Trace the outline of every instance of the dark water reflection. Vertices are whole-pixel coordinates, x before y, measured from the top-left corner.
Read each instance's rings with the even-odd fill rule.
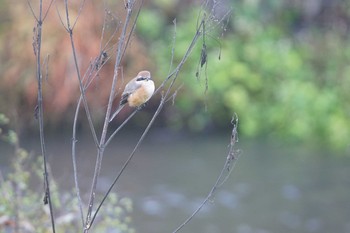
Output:
[[[181,232],[201,233],[232,232],[238,233],[301,232],[309,233],[318,232],[350,232],[350,158],[328,154],[324,151],[309,150],[302,146],[296,147],[267,143],[246,141],[242,138],[238,145],[243,152],[230,178],[218,192],[212,202],[203,209],[192,222],[187,225]],[[116,191],[121,196],[131,197],[134,203],[133,222],[137,232],[147,233],[172,232],[187,216],[193,212],[211,189],[225,161],[229,137],[219,136],[198,137],[192,136],[171,137],[154,132],[150,134],[136,154],[117,186]],[[73,186],[70,152],[70,137],[58,137],[48,136],[49,160],[53,170],[53,175],[64,190],[70,190]],[[106,190],[128,155],[137,139],[137,135],[120,138],[106,151],[99,187],[100,192]],[[84,138],[79,140],[78,161],[80,165],[79,174],[83,192],[88,192],[94,166],[95,150],[90,139]],[[38,151],[37,141],[33,138],[29,138],[25,141],[25,147]]]

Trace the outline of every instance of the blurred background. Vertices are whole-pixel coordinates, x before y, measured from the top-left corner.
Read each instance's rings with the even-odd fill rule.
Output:
[[[350,2],[339,0],[240,0],[224,0],[214,11],[219,20],[231,9],[231,16],[206,36],[208,59],[199,79],[196,77],[201,49],[200,42],[179,75],[178,85],[182,85],[173,104],[168,103],[120,183],[118,195],[130,197],[134,204],[134,210],[131,214],[132,226],[139,232],[163,232],[172,230],[192,212],[210,189],[225,161],[230,137],[232,115],[236,112],[239,117],[239,142],[236,146],[243,151],[232,176],[210,203],[183,232],[236,232],[241,233],[260,232],[350,232],[350,201],[348,197],[350,190],[350,120],[350,75]],[[18,134],[20,146],[35,155],[40,154],[37,120],[33,119],[37,96],[37,82],[35,76],[35,61],[32,44],[34,20],[26,2],[0,0],[0,111],[11,120],[2,127],[4,136],[11,128]],[[43,32],[43,57],[49,56],[48,76],[44,80],[44,106],[49,158],[54,177],[61,189],[70,190],[73,186],[70,150],[72,123],[79,91],[68,35],[60,23],[56,10],[52,8],[45,22]],[[183,0],[152,0],[144,3],[131,44],[123,60],[123,75],[125,79],[133,78],[140,69],[149,69],[157,86],[164,80],[170,70],[174,33],[174,18],[176,18],[176,36],[173,67],[181,60],[194,34],[200,8],[199,1]],[[109,0],[103,2],[87,1],[75,29],[75,40],[82,74],[101,52],[101,25],[106,21],[106,35],[103,39],[102,47],[125,14],[124,7]],[[107,151],[99,189],[104,191],[128,155],[159,103],[161,95],[152,98],[146,108],[137,114]],[[114,64],[113,46],[107,54],[111,56],[87,93],[94,121],[99,131],[103,120]],[[85,115],[83,110],[79,117],[79,152],[82,186],[88,192],[95,154]],[[5,142],[0,143],[0,169],[6,173],[11,171],[13,147]],[[131,111],[127,108],[114,123],[115,128]],[[72,16],[77,14],[80,2],[71,1]],[[62,2],[57,2],[57,10],[64,14]],[[108,46],[117,43],[117,35]],[[105,14],[105,8],[111,12]]]

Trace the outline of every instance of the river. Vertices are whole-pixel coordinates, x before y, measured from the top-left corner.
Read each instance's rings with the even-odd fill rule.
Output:
[[[324,148],[308,148],[307,145],[245,140],[241,138],[237,146],[242,152],[230,177],[216,193],[214,197],[181,232],[204,233],[285,233],[291,232],[308,233],[350,232],[350,156],[336,155]],[[113,191],[121,197],[130,197],[135,205],[132,214],[132,226],[138,232],[146,233],[171,232],[194,211],[207,195],[224,165],[228,150],[230,135],[209,135],[203,136],[174,134],[159,130],[151,130]],[[53,175],[62,190],[73,190],[72,164],[70,154],[70,135],[48,135],[47,140],[47,150]],[[135,132],[127,136],[119,137],[107,148],[103,162],[101,176],[99,180],[98,190],[102,192],[106,190],[128,156],[141,133]],[[79,175],[83,197],[88,194],[95,161],[96,151],[90,137],[81,134],[78,139],[78,153]],[[22,140],[23,147],[37,154],[40,153],[37,137],[28,137]],[[2,167],[7,164],[11,156],[2,156]]]

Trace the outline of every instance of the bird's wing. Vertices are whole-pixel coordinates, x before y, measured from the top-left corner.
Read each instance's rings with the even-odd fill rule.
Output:
[[[121,106],[127,103],[127,100],[130,94],[131,93],[123,93],[121,97],[119,105]]]
[[[132,80],[126,85],[121,97],[120,104],[120,105],[124,105],[127,101],[128,98],[131,93],[132,93],[137,89],[141,87],[141,84],[137,83],[133,80]],[[134,79],[136,79],[135,77]]]
[[[127,84],[125,87],[124,92],[123,90],[123,95],[127,93],[129,93],[129,94],[133,92],[141,86],[141,84],[136,82],[136,78],[135,78],[128,83]]]

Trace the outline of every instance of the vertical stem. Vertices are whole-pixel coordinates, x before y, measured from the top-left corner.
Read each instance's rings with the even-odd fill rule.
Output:
[[[46,150],[44,132],[44,126],[43,121],[44,117],[43,110],[43,102],[42,83],[41,60],[41,52],[42,30],[42,0],[40,0],[39,5],[39,15],[36,28],[37,28],[37,33],[34,42],[36,46],[36,61],[37,65],[36,70],[36,76],[38,83],[38,117],[40,137],[41,150],[43,158],[44,168],[44,178],[45,190],[44,203],[49,203],[50,216],[51,218],[52,232],[55,233],[55,226],[53,212],[50,190],[48,175],[47,162]]]
[[[78,103],[76,109],[73,125],[72,140],[72,159],[74,175],[74,180],[77,198],[81,217],[82,225],[84,228],[84,220],[83,205],[81,197],[80,192],[78,177],[77,165],[76,158],[76,145],[77,141],[76,136],[77,120],[80,107],[82,99],[82,97],[80,97],[78,101]]]
[[[71,27],[70,23],[68,7],[68,0],[65,0],[66,15],[67,25],[67,30],[69,33],[71,45],[73,56],[74,63],[79,83],[79,86],[86,114],[90,128],[96,146],[98,146],[98,142],[96,133],[92,120],[88,104],[86,99],[85,90],[83,86],[77,58],[76,51],[74,43],[73,34],[73,27]]]
[[[106,114],[100,141],[99,146],[97,153],[97,157],[95,166],[95,170],[92,183],[88,207],[84,232],[87,233],[91,225],[91,220],[92,210],[96,193],[96,187],[98,178],[100,173],[102,160],[103,156],[106,138],[112,106],[116,89],[116,86],[118,78],[119,68],[121,61],[125,39],[126,38],[127,30],[131,18],[132,12],[132,8],[133,4],[129,4],[127,9],[127,13],[123,28],[118,42],[117,52],[113,78],[112,85],[108,102]]]

